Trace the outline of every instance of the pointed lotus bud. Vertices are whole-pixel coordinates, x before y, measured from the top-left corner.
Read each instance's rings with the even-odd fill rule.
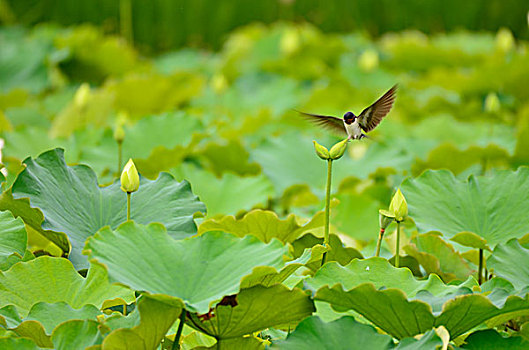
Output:
[[[491,92],[487,96],[485,100],[485,111],[490,113],[494,113],[499,111],[500,109],[500,101],[498,97],[495,93]]]
[[[408,214],[408,210],[407,203],[400,189],[399,188],[393,197],[392,200],[390,204],[389,211],[390,212],[394,215],[396,221],[399,222],[403,221],[407,216]]]
[[[211,80],[211,85],[215,93],[219,94],[225,91],[229,86],[228,81],[225,75],[221,73],[220,73],[213,75],[213,76]]]
[[[117,125],[114,131],[114,138],[118,143],[122,143],[125,137],[125,133],[124,129],[122,125]]]
[[[342,157],[347,147],[347,142],[348,144],[349,139],[345,139],[335,144],[331,149],[329,153],[331,159],[336,160]]]
[[[515,45],[515,40],[513,35],[511,31],[507,28],[500,28],[496,35],[496,47],[502,51],[506,52],[511,50]]]
[[[322,159],[326,160],[330,159],[330,155],[328,149],[325,147],[319,144],[315,141],[313,141],[315,150],[317,155]]]
[[[120,180],[121,182],[121,188],[123,192],[131,193],[137,191],[139,187],[140,182],[138,173],[134,163],[130,158],[122,172]]]
[[[369,49],[368,49],[361,54],[358,60],[358,64],[361,69],[366,72],[369,72],[377,68],[379,64],[379,58],[378,54],[375,50]]]
[[[83,83],[78,89],[75,94],[74,99],[74,103],[77,107],[81,108],[85,106],[87,104],[90,93],[90,88],[89,84],[85,83]]]
[[[384,230],[393,222],[394,218],[392,214],[385,210],[381,210],[383,209],[379,210],[379,221],[380,229],[382,229]]]

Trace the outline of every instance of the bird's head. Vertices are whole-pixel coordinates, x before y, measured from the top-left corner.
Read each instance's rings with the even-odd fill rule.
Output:
[[[350,124],[354,122],[357,117],[351,112],[348,112],[344,114],[344,120],[346,124]]]

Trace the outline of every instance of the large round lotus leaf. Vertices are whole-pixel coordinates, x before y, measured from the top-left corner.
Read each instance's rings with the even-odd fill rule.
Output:
[[[53,258],[46,255],[30,261],[17,263],[7,271],[0,274],[0,307],[11,304],[15,305],[21,316],[25,317],[31,308],[39,302],[55,303],[60,302],[65,302],[74,308],[78,309],[89,303],[99,308],[106,299],[122,298],[127,301],[133,300],[133,293],[124,287],[109,285],[107,273],[101,266],[95,265],[90,268],[86,279],[78,274],[71,262],[63,258]]]
[[[87,304],[79,309],[74,309],[65,302],[60,302],[52,304],[41,302],[33,306],[24,321],[31,320],[40,322],[44,328],[47,334],[51,334],[54,328],[65,321],[77,319],[78,320],[92,319],[96,320],[97,316],[101,314],[98,308],[93,305]]]
[[[377,326],[386,332],[398,339],[409,337],[426,332],[434,326],[435,318],[431,311],[431,307],[424,302],[415,300],[411,301],[407,300],[406,296],[401,290],[392,288],[383,290],[376,290],[372,283],[364,283],[348,291],[344,290],[339,284],[331,288],[325,286],[319,289],[315,295],[315,299],[329,302],[336,311],[343,311],[352,309],[360,314]]]
[[[401,188],[408,202],[409,214],[414,220],[420,232],[438,231],[449,237],[462,232],[471,232],[483,237],[489,245],[494,246],[498,243],[505,242],[512,238],[519,238],[529,232],[529,220],[525,219],[529,210],[529,168],[521,167],[516,171],[498,171],[488,176],[471,176],[465,181],[458,180],[453,174],[446,170],[432,171],[427,171],[417,178],[404,181]]]
[[[386,259],[374,257],[367,259],[355,259],[345,266],[341,266],[334,262],[327,263],[317,271],[313,278],[307,280],[306,283],[315,290],[326,285],[333,286],[339,282],[347,291],[363,283],[369,282],[373,284],[375,288],[398,288],[410,298],[415,296],[418,291],[426,290],[435,295],[443,295],[451,292],[455,292],[460,286],[455,286],[445,285],[436,274],[431,274],[427,280],[417,280],[408,268],[396,268],[389,263]],[[471,287],[477,283],[470,278],[463,286]]]
[[[97,321],[91,320],[73,320],[60,324],[53,332],[52,337],[51,337],[54,349],[59,350],[83,350],[90,346],[100,344],[103,337],[98,328],[99,324]]]
[[[192,327],[216,338],[234,338],[275,326],[295,325],[304,318],[312,314],[315,310],[313,302],[308,295],[299,289],[290,290],[281,284],[277,284],[271,287],[256,286],[248,289],[241,290],[237,295],[227,296],[206,315],[189,314],[190,318],[187,322]]]
[[[265,245],[254,237],[248,236],[243,239],[221,232],[211,232],[179,241],[172,239],[162,225],[154,223],[147,226],[139,225],[134,222],[126,222],[113,231],[109,228],[104,228],[86,242],[85,252],[92,259],[96,259],[107,267],[112,280],[129,286],[134,289],[181,298],[187,304],[186,309],[206,314],[211,301],[218,300],[223,296],[233,294],[238,291],[241,278],[251,273],[256,266],[270,266],[278,268],[283,266],[283,256],[289,250],[277,240]]]
[[[200,197],[207,207],[208,217],[212,217],[219,214],[236,214],[240,211],[247,211],[259,205],[264,206],[273,194],[272,186],[267,178],[262,174],[255,176],[242,177],[231,173],[224,173],[222,178],[218,178],[212,173],[184,163],[178,168],[174,170],[177,179],[188,179],[193,185],[194,192]]]
[[[25,338],[14,338],[10,337],[4,338],[5,337],[1,338],[0,339],[0,348],[4,350],[37,350],[42,349],[36,345],[32,340]]]
[[[18,177],[13,185],[12,192],[14,198],[30,198],[30,206],[39,208],[44,215],[43,229],[66,234],[71,244],[71,251],[69,257],[77,268],[86,268],[89,264],[81,252],[85,240],[104,226],[108,225],[114,228],[126,220],[126,195],[120,188],[119,181],[105,188],[98,187],[96,174],[89,168],[82,165],[70,167],[65,164],[63,149],[55,149],[42,154],[36,159],[29,158],[24,161],[26,168]],[[182,238],[196,233],[196,226],[193,219],[193,214],[198,211],[205,211],[204,206],[191,191],[189,183],[175,181],[170,174],[163,173],[156,181],[142,179],[139,191],[132,194],[131,203],[131,218],[141,223],[160,222],[164,224],[171,235],[176,238]],[[55,235],[47,234],[48,238],[55,241]]]
[[[178,307],[172,304],[144,295],[137,304],[137,308],[134,312],[139,313],[139,323],[132,327],[121,327],[113,331],[106,336],[102,345],[104,349],[156,349],[165,335],[182,311],[182,307]]]
[[[455,279],[465,279],[473,272],[467,263],[459,253],[454,250],[453,246],[442,239],[438,234],[432,233],[428,233],[414,237],[411,243],[403,248],[406,253],[414,258],[421,264],[428,274],[434,273],[440,276],[447,283]]]
[[[217,230],[232,233],[240,237],[243,237],[250,234],[255,236],[265,243],[270,242],[274,237],[285,243],[294,241],[306,231],[324,225],[320,215],[315,216],[312,220],[303,226],[299,225],[294,214],[289,215],[285,220],[280,219],[277,214],[271,211],[266,211],[257,209],[248,213],[241,219],[237,219],[233,216],[225,216],[219,219],[210,219],[203,222],[198,229],[199,234],[210,231]]]
[[[293,333],[288,336],[286,340],[275,343],[272,349],[291,350],[304,350],[309,349],[332,350],[341,350],[390,349],[393,344],[391,336],[378,333],[372,326],[359,323],[355,321],[353,317],[349,316],[345,316],[329,323],[324,323],[318,316],[313,316],[306,319],[300,323]]]
[[[517,239],[513,239],[504,244],[500,244],[496,246],[491,256],[487,260],[487,268],[495,274],[495,275],[506,279],[512,283],[516,289],[520,289],[529,285],[529,250],[520,244]]]
[[[423,334],[419,339],[409,337],[401,340],[395,350],[411,350],[434,349],[439,349],[443,342],[440,338],[436,333],[435,328]]]
[[[518,350],[525,350],[529,348],[529,342],[519,336],[505,337],[501,335],[496,331],[492,329],[480,330],[469,335],[465,340],[465,344],[460,348],[471,350],[495,350],[499,349]]]
[[[19,218],[15,219],[10,211],[2,211],[0,214],[0,270],[5,270],[11,266],[13,262],[10,258],[11,256],[22,259],[25,253],[27,244],[27,235],[23,221]]]

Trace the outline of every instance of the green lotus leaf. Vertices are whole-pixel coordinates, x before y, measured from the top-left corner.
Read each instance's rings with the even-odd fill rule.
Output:
[[[359,313],[378,327],[398,339],[409,337],[419,334],[424,333],[434,327],[435,323],[435,318],[431,311],[431,307],[427,304],[421,301],[409,301],[401,290],[393,288],[379,291],[375,289],[374,285],[370,283],[364,283],[346,292],[339,284],[331,288],[325,286],[319,289],[315,295],[315,299],[329,302],[335,310],[340,311],[351,309]]]
[[[241,177],[231,173],[225,173],[222,178],[218,178],[211,173],[186,164],[184,164],[174,171],[177,179],[188,179],[193,185],[194,191],[206,205],[209,218],[219,214],[235,214],[242,210],[247,211],[258,205],[264,206],[272,195],[272,187],[267,178],[263,175],[248,177]],[[244,196],[240,195],[244,192]]]
[[[71,262],[65,259],[43,256],[30,261],[17,263],[7,271],[0,274],[0,307],[11,304],[15,306],[22,318],[26,317],[32,307],[39,302],[54,303],[65,302],[73,308],[78,309],[88,304],[101,307],[104,301],[108,299],[121,298],[129,302],[133,299],[133,292],[123,287],[109,285],[107,273],[101,266],[93,265],[89,270],[86,279],[78,274]]]
[[[478,284],[470,278],[464,285],[458,286],[445,285],[437,275],[431,274],[427,280],[417,280],[409,269],[405,268],[396,268],[389,263],[386,259],[374,257],[367,259],[355,259],[345,266],[341,266],[334,262],[326,264],[317,271],[313,278],[307,280],[306,283],[315,290],[326,285],[331,286],[340,283],[347,291],[363,283],[368,282],[372,283],[375,288],[397,288],[410,298],[415,296],[418,291],[426,290],[435,295],[440,295],[456,291],[459,287],[464,286],[471,287]]]
[[[427,171],[417,178],[406,180],[401,187],[408,201],[410,213],[420,232],[439,231],[448,237],[452,237],[461,232],[467,231],[478,235],[487,241],[492,247],[499,243],[505,242],[512,238],[519,238],[529,232],[529,221],[520,219],[526,216],[529,209],[529,168],[521,167],[516,171],[498,171],[488,176],[470,177],[465,181],[458,180],[448,171],[443,170],[435,171]]]
[[[34,321],[31,320],[23,322],[12,330],[19,336],[31,339],[40,347],[49,348],[53,348],[53,344],[51,341],[51,336],[47,335],[41,323]]]
[[[14,305],[7,305],[7,306],[0,308],[0,324],[6,328],[13,328],[15,327],[22,322],[22,320],[19,315]]]
[[[345,266],[354,259],[362,259],[363,257],[359,251],[351,247],[345,247],[338,235],[330,234],[329,239],[329,244],[330,250],[327,251],[326,262],[336,261],[341,265]],[[318,238],[309,233],[304,235],[293,243],[294,255],[297,256],[300,249],[312,248],[313,254],[315,256],[314,250],[318,247],[322,249],[326,249],[322,246],[323,242],[323,238]],[[316,272],[321,266],[321,260],[315,260],[307,262],[306,267]],[[326,250],[321,250],[322,254]]]
[[[235,234],[241,238],[249,234],[254,235],[262,241],[266,243],[270,242],[274,237],[285,243],[294,241],[296,239],[309,228],[315,227],[313,222],[319,218],[315,218],[303,226],[299,225],[294,214],[289,215],[286,219],[281,220],[275,212],[256,209],[244,215],[243,219],[237,219],[233,216],[225,216],[219,219],[210,219],[203,222],[198,229],[198,233],[201,234],[205,232],[217,230]]]
[[[318,251],[306,249],[301,256],[294,260],[285,263],[285,266],[278,271],[274,268],[269,266],[259,266],[254,268],[251,274],[248,275],[243,278],[240,283],[240,289],[249,288],[257,285],[261,285],[267,287],[283,282],[301,267],[309,265],[314,262],[321,264],[322,255],[325,250]]]
[[[161,146],[167,149],[172,149],[178,146],[184,146],[190,143],[193,138],[193,134],[204,130],[200,119],[195,116],[187,114],[183,112],[173,112],[148,116],[143,118],[133,125],[129,127],[125,127],[125,137],[123,143],[123,158],[144,159],[149,157],[153,149]]]
[[[461,150],[451,143],[445,143],[432,150],[425,161],[418,161],[412,168],[413,175],[417,176],[427,169],[447,169],[457,175],[464,172],[472,166],[477,165],[481,167],[490,167],[501,168],[509,165],[509,153],[503,148],[494,144],[490,144],[484,147],[476,146],[472,146],[465,150]]]
[[[230,139],[226,142],[219,143],[217,142],[209,142],[202,150],[198,151],[198,155],[205,160],[207,166],[215,175],[219,177],[226,172],[232,172],[241,176],[254,176],[259,174],[261,169],[258,164],[249,161],[249,154],[243,146],[238,140]]]
[[[5,92],[17,87],[27,89],[35,93],[37,93],[48,87],[51,83],[46,62],[47,62],[47,55],[52,51],[53,47],[50,38],[46,38],[31,36],[27,35],[25,30],[18,28],[5,29],[5,27],[0,34],[0,40],[2,43],[3,49],[0,55],[0,67],[2,67],[0,73],[0,92]]]
[[[140,290],[158,294],[164,294],[182,299],[186,304],[186,310],[206,313],[211,302],[220,298],[237,292],[241,278],[251,273],[253,268],[260,266],[270,266],[278,269],[283,266],[283,255],[287,253],[287,248],[275,240],[268,244],[264,244],[254,237],[248,236],[243,239],[221,232],[212,232],[179,241],[173,240],[162,225],[156,223],[145,226],[128,221],[113,232],[110,228],[104,228],[86,242],[85,252],[91,259],[95,259],[106,266],[113,281],[125,284],[136,290]]]
[[[194,328],[214,337],[218,340],[238,337],[271,327],[278,326],[295,325],[302,319],[312,314],[315,310],[312,300],[306,293],[299,289],[291,290],[280,284],[271,287],[257,286],[247,289],[242,289],[238,294],[224,297],[221,302],[204,315],[190,314],[187,324]]]
[[[372,326],[359,323],[351,316],[345,316],[332,322],[326,323],[316,316],[305,318],[298,326],[285,340],[274,343],[271,349],[298,350],[312,349],[333,350],[390,349],[393,344],[391,337],[387,335],[378,333]]]
[[[0,338],[0,348],[4,349],[5,350],[37,350],[42,349],[36,345],[32,340],[25,338],[23,338],[1,337],[3,338]]]
[[[497,276],[501,277],[511,282],[517,290],[529,285],[529,272],[528,268],[529,258],[529,249],[519,243],[517,239],[513,239],[504,244],[498,244],[495,248],[491,256],[487,260],[487,268]]]
[[[410,245],[404,247],[404,251],[409,255],[415,258],[424,268],[427,274],[434,273],[441,277],[446,283],[454,279],[458,279],[462,280],[467,278],[473,272],[469,266],[459,253],[454,250],[453,246],[444,241],[440,236],[434,233],[428,233],[416,236]]]
[[[525,108],[525,112],[522,112],[520,117],[518,121],[517,133],[516,138],[516,145],[513,157],[513,163],[516,165],[526,165],[529,161],[529,114]]]
[[[210,347],[198,347],[192,350],[218,350],[222,349],[239,350],[265,350],[265,345],[264,341],[255,337],[251,336],[252,337],[243,337],[223,339],[218,342]]]
[[[115,227],[126,220],[126,197],[120,188],[119,181],[105,188],[98,187],[96,175],[90,168],[81,165],[72,167],[66,165],[62,149],[56,149],[42,154],[36,159],[29,158],[24,161],[26,168],[18,177],[12,189],[14,199],[29,198],[31,206],[41,210],[45,218],[42,226],[45,236],[63,248],[63,241],[57,242],[57,235],[66,234],[71,244],[71,251],[69,257],[77,268],[86,268],[89,264],[81,252],[85,240],[102,227],[107,225]],[[196,232],[196,226],[193,220],[193,214],[198,211],[205,211],[204,206],[191,191],[189,183],[185,182],[178,183],[169,174],[163,173],[156,181],[142,180],[139,191],[132,195],[131,204],[131,218],[143,223],[158,221],[163,223],[175,238],[183,238]],[[55,233],[49,235],[48,230]]]
[[[115,330],[106,336],[102,344],[104,349],[155,349],[160,343],[171,326],[180,314],[182,310],[183,305],[177,306],[173,303],[167,303],[157,296],[144,295],[137,303],[137,308],[134,312],[139,314],[138,324],[133,327],[121,328]]]
[[[0,270],[5,270],[14,264],[17,260],[21,260],[25,254],[27,245],[27,234],[22,219],[19,218],[15,219],[10,211],[0,211]],[[11,256],[15,259],[10,259]]]
[[[309,184],[314,188],[323,189],[325,185],[325,166],[319,158],[315,156],[311,138],[303,138],[298,132],[285,134],[280,137],[268,139],[265,144],[251,152],[253,157],[262,167],[264,172],[270,179],[274,185],[277,193],[281,193],[290,186],[298,184]],[[359,178],[367,178],[370,173],[381,167],[395,167],[399,169],[409,168],[412,160],[411,155],[403,154],[400,149],[392,148],[376,143],[369,146],[363,157],[354,160],[347,156],[333,163],[333,182],[338,183],[347,176],[353,175]],[[351,145],[348,152],[353,152],[355,147]]]
[[[470,247],[478,249],[488,250],[491,251],[488,245],[487,240],[483,238],[477,234],[470,232],[464,231],[456,234],[450,240],[467,247]]]
[[[436,320],[436,326],[442,325],[446,327],[453,339],[486,321],[494,319],[496,317],[507,315],[512,313],[529,312],[529,294],[522,298],[515,295],[510,295],[502,289],[497,289],[487,296],[481,295],[465,295],[454,298],[443,305],[443,310]]]
[[[41,302],[33,305],[24,321],[33,320],[40,322],[44,328],[47,334],[51,334],[54,328],[65,321],[77,319],[78,320],[93,319],[95,320],[101,313],[98,308],[93,305],[88,304],[84,305],[79,309],[74,309],[65,302],[60,302],[52,304]]]
[[[337,197],[340,202],[336,207],[332,208],[331,213],[332,218],[331,221],[337,228],[341,232],[357,240],[368,241],[376,240],[378,237],[379,227],[378,210],[382,204],[366,195],[350,194],[339,194]]]
[[[527,349],[529,346],[529,342],[523,338],[518,336],[504,337],[496,331],[492,329],[483,330],[477,331],[469,335],[465,340],[465,344],[460,348],[471,350],[494,350],[498,349],[521,350]]]
[[[90,346],[94,345],[101,344],[103,338],[98,328],[99,324],[97,321],[91,320],[71,320],[61,324],[56,328],[55,328],[51,337],[54,349],[59,350],[83,350]]]
[[[433,349],[437,349],[444,344],[441,339],[436,333],[435,329],[432,329],[421,336],[420,339],[412,338],[408,337],[401,340],[395,350],[410,350]]]

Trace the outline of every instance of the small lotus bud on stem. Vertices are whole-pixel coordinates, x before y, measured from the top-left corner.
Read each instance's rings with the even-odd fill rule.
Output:
[[[130,158],[122,172],[120,180],[121,182],[121,190],[127,193],[127,221],[130,220],[130,204],[131,194],[139,189],[140,180],[139,179],[139,175],[134,163]]]
[[[328,149],[325,147],[319,144],[315,141],[313,141],[314,146],[316,153],[320,158],[324,160],[328,160],[330,159],[330,155]]]
[[[345,139],[335,144],[331,149],[329,153],[331,159],[335,160],[340,159],[343,155],[347,147],[347,144],[349,140],[348,138]]]

